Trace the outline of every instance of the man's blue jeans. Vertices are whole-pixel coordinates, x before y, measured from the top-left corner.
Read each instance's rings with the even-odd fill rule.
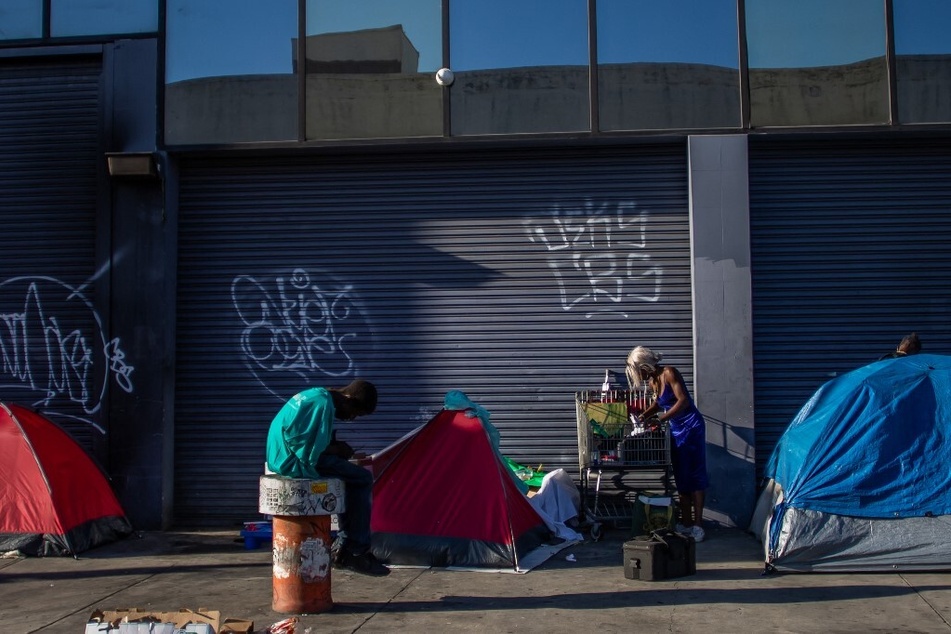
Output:
[[[370,528],[371,498],[373,479],[371,472],[367,469],[335,455],[320,454],[315,466],[318,473],[326,477],[339,479],[345,483],[345,505],[346,511],[338,516],[342,547],[350,554],[361,555],[370,548]]]

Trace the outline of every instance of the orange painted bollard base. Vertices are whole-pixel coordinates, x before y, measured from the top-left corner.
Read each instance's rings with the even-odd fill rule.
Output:
[[[274,516],[272,521],[273,533],[273,594],[272,609],[280,613],[311,614],[326,612],[333,607],[331,592],[331,517],[327,515],[315,516]]]

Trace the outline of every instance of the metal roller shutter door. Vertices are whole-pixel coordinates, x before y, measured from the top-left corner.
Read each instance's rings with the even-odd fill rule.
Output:
[[[220,524],[256,516],[257,478],[263,468],[265,435],[271,418],[289,396],[311,385],[340,386],[359,374],[377,383],[382,397],[377,412],[340,431],[358,449],[379,450],[437,412],[447,391],[458,389],[490,411],[502,437],[502,451],[515,460],[578,472],[574,390],[599,387],[605,368],[621,371],[627,351],[641,341],[659,348],[683,368],[692,368],[689,246],[685,146],[679,144],[564,152],[541,150],[275,159],[183,158],[180,220],[176,421],[176,521],[180,524]]]
[[[101,59],[16,59],[0,59],[0,212],[2,216],[4,247],[0,256],[0,314],[4,326],[0,331],[0,396],[2,400],[35,406],[62,426],[90,451],[103,436],[99,432],[106,366],[104,333],[95,308],[93,281],[95,269],[98,149]]]
[[[783,430],[816,389],[832,377],[878,359],[896,346],[902,335],[918,330],[928,351],[947,352],[951,347],[948,317],[951,306],[951,147],[947,140],[820,142],[772,142],[752,139],[750,147],[750,187],[757,468],[760,475]]]

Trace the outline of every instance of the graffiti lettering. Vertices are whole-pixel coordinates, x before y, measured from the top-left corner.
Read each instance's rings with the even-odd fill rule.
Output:
[[[288,278],[279,275],[267,282],[248,276],[239,276],[232,281],[232,298],[234,306],[244,326],[241,334],[240,347],[248,365],[263,384],[268,385],[262,374],[290,372],[315,383],[317,378],[354,376],[356,369],[356,362],[350,347],[362,337],[369,337],[352,285],[331,281],[322,284],[313,280],[311,273],[297,268]]]
[[[36,276],[12,278],[0,284],[0,296],[4,304],[18,302],[16,310],[0,313],[0,375],[8,378],[0,387],[24,389],[37,393],[33,405],[48,411],[55,408],[55,401],[62,399],[80,405],[86,414],[93,414],[99,410],[110,378],[124,391],[131,392],[133,388],[131,377],[134,368],[126,363],[119,339],[106,342],[99,317],[88,300],[77,290],[53,278]],[[95,369],[99,363],[104,368],[103,377],[97,380]]]
[[[109,369],[112,373],[114,378],[121,388],[127,393],[131,393],[133,389],[133,385],[131,379],[133,368],[125,363],[125,354],[120,348],[120,342],[117,338],[110,341],[106,346],[105,351],[109,364]]]
[[[526,221],[526,230],[529,240],[544,247],[548,255],[548,264],[555,277],[563,310],[584,309],[588,318],[597,313],[612,312],[628,317],[625,307],[632,301],[655,302],[660,300],[663,269],[652,261],[645,249],[649,216],[646,211],[638,211],[634,203],[609,203],[595,204],[590,201],[576,208],[555,207],[547,218]]]

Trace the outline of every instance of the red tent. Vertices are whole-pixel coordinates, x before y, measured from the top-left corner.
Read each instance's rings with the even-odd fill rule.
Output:
[[[550,533],[544,522],[515,484],[512,474],[494,447],[481,421],[460,411],[443,410],[424,426],[374,457],[375,484],[373,489],[372,548],[374,555],[386,564],[519,569],[519,564],[527,554],[550,539]]]
[[[85,451],[62,429],[41,415],[21,406],[0,404],[0,467],[0,552],[16,550],[29,555],[74,555],[131,533],[131,527],[105,476]]]

